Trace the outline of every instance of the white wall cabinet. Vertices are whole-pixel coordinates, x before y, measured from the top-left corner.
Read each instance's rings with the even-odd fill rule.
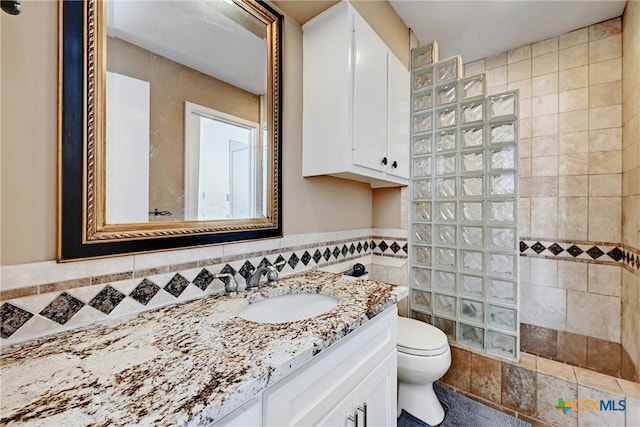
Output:
[[[408,70],[367,23],[348,2],[340,2],[303,26],[304,71],[303,80],[303,176],[330,175],[367,182],[373,187],[388,187],[408,184],[409,174],[410,77]]]

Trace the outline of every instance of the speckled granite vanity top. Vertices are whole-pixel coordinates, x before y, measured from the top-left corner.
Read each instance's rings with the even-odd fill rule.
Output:
[[[121,320],[97,324],[3,349],[0,359],[0,425],[25,422],[37,425],[132,425],[204,425],[218,419],[289,373],[407,295],[408,289],[366,280],[355,280],[339,275],[318,271],[312,271],[281,279],[277,287],[266,287],[248,297],[250,301],[287,293],[321,293],[339,298],[339,304],[329,312],[308,320],[277,324],[257,324],[237,317],[235,313],[245,304],[246,292],[236,297],[212,297],[166,307]]]

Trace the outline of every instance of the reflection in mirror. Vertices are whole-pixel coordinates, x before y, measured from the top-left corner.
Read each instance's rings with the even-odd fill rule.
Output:
[[[267,143],[264,107],[267,103],[267,26],[242,8],[222,0],[202,1],[166,1],[108,0],[107,9],[106,162],[106,224],[139,223],[154,221],[213,220],[246,218],[264,218],[266,214],[265,197],[267,175],[264,171]]]
[[[281,236],[280,76],[282,15],[261,0],[177,0],[173,1],[117,0],[60,1],[60,99],[58,260],[69,260]]]

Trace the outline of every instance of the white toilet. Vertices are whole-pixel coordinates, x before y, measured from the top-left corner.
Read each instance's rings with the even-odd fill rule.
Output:
[[[398,364],[398,416],[403,409],[412,415],[433,426],[441,423],[444,418],[444,411],[433,390],[433,383],[445,375],[451,364],[451,353],[446,334],[434,326],[417,320],[399,317],[398,322],[397,344]]]

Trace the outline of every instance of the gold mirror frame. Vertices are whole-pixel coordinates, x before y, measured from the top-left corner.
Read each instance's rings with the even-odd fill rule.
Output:
[[[281,158],[280,154],[281,58],[281,34],[282,16],[263,1],[247,0],[232,0],[239,6],[265,24],[267,28],[268,66],[267,92],[268,108],[266,114],[269,135],[266,218],[200,221],[152,222],[141,224],[105,224],[106,96],[106,3],[101,0],[70,1],[60,0],[60,12],[59,121],[60,125],[58,181],[59,207],[58,236],[58,257],[59,261],[170,249],[175,248],[281,236]],[[82,117],[78,117],[78,104],[82,105]]]

